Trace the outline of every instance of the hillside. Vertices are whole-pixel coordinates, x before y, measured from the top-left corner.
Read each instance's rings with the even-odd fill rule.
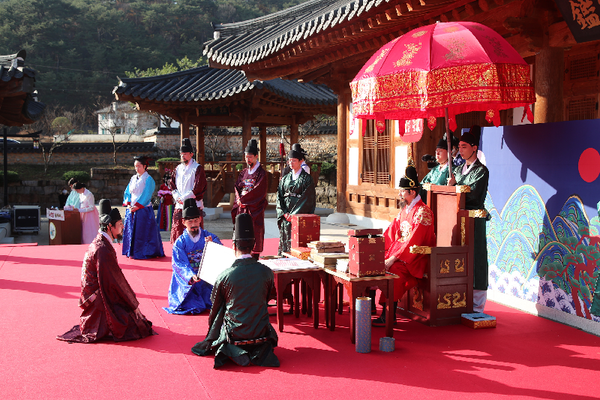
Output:
[[[26,65],[37,70],[36,86],[40,94],[40,100],[49,105],[68,110],[81,105],[91,112],[114,99],[111,92],[118,82],[117,77],[125,77],[127,72],[161,67],[168,63],[176,64],[176,60],[186,57],[193,62],[201,59],[203,43],[212,37],[211,23],[225,23],[246,20],[277,11],[302,2],[303,0],[138,0],[131,1],[64,0],[0,0],[0,55],[13,54],[24,48],[27,52]]]

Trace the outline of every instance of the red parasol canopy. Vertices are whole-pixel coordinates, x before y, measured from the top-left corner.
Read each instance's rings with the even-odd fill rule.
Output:
[[[353,98],[353,114],[359,119],[375,119],[380,127],[384,119],[403,120],[426,118],[431,129],[435,128],[435,117],[446,117],[452,131],[456,129],[455,114],[473,111],[486,111],[486,119],[498,127],[500,123],[499,110],[524,106],[530,121],[534,118],[528,106],[536,101],[528,65],[510,44],[495,31],[479,23],[462,21],[434,24],[415,29],[381,47],[369,60],[350,84]]]

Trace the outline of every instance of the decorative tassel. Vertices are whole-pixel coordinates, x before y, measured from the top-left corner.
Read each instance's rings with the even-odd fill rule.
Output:
[[[428,126],[430,130],[434,130],[436,126],[437,123],[436,118],[435,116],[429,116],[427,119]]]

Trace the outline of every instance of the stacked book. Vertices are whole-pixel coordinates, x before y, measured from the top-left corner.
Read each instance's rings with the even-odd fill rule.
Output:
[[[306,244],[311,250],[310,259],[314,262],[325,268],[336,269],[336,264],[338,259],[348,259],[348,252],[347,254],[343,243],[339,241],[330,240],[328,241],[313,241]]]

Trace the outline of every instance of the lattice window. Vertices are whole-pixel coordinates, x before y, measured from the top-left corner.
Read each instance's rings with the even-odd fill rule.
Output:
[[[586,97],[576,98],[569,100],[567,112],[567,116],[569,121],[575,120],[594,119],[598,118],[598,101],[596,96],[588,96]]]
[[[570,80],[594,78],[598,76],[598,56],[594,54],[587,54],[579,57],[570,59],[569,62],[568,72]]]
[[[367,123],[367,127],[363,141],[363,161],[362,182],[384,185],[388,185],[391,178],[390,174],[391,140],[391,127],[386,120],[386,130],[382,133],[377,132],[374,126],[374,121],[370,120]]]

